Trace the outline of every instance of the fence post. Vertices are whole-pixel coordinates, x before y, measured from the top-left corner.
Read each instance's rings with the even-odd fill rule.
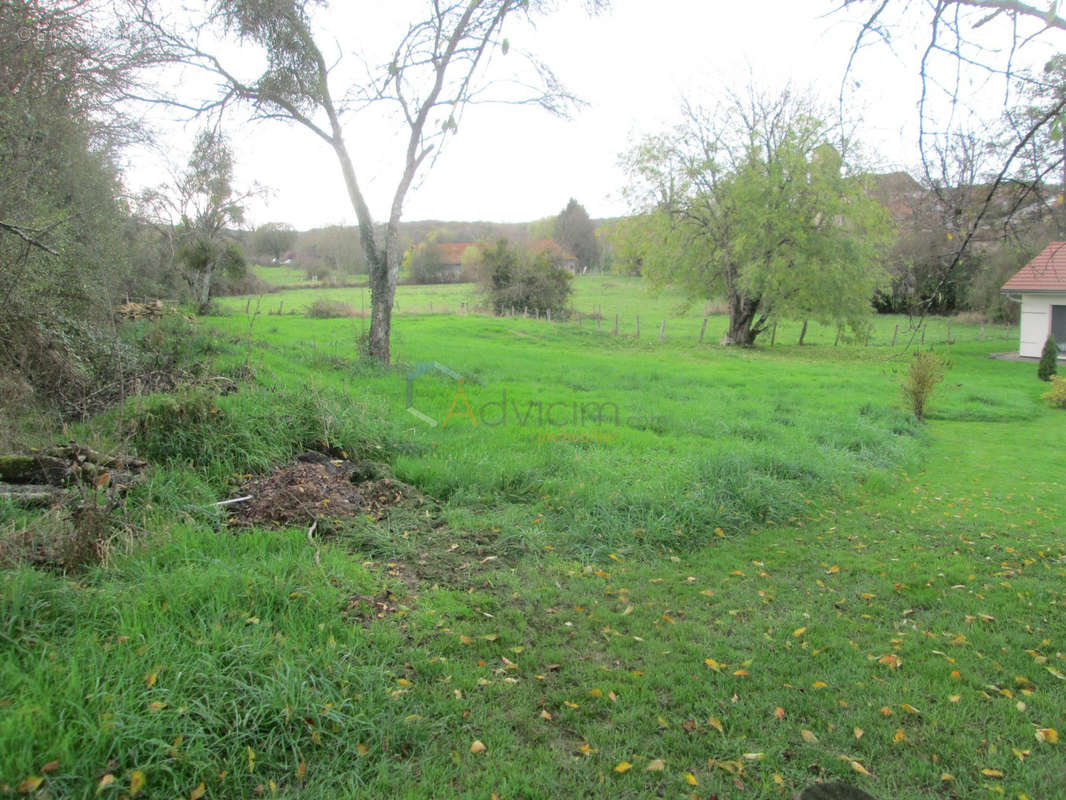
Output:
[[[924,347],[925,341],[925,326],[922,327],[921,340],[921,345],[923,345]]]
[[[985,333],[985,326],[982,322],[982,325],[980,326],[979,337],[979,341],[982,342],[984,341]]]
[[[951,327],[952,323],[949,319],[947,329],[947,344],[950,345],[954,343],[951,336]]]
[[[597,331],[602,330],[601,323],[601,316],[597,314],[596,321]]]
[[[771,339],[770,346],[773,347],[775,342],[776,336],[776,332],[777,324],[778,323],[774,322],[771,332]]]
[[[636,339],[640,340],[639,339],[640,333],[640,322],[639,315],[636,315],[636,321],[635,325]]]
[[[899,330],[899,325],[897,324],[895,328],[891,342],[891,347],[895,347]]]
[[[707,326],[708,318],[705,316],[703,319],[699,336],[699,343],[702,344],[704,340],[705,332]]]
[[[660,343],[665,342],[665,318],[661,323],[660,330],[659,339]]]
[[[619,331],[619,316],[616,312],[614,322],[613,335],[618,335]]]
[[[550,308],[546,308],[546,321],[551,322],[551,317]]]

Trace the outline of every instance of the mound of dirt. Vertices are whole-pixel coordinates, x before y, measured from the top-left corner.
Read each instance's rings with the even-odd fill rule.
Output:
[[[250,499],[232,505],[229,524],[234,527],[310,525],[315,519],[340,519],[364,515],[380,521],[392,507],[408,499],[421,504],[422,499],[416,490],[392,477],[385,466],[368,463],[359,464],[341,460],[333,460],[319,453],[307,453],[294,463],[265,476],[253,477],[241,487],[240,494]]]

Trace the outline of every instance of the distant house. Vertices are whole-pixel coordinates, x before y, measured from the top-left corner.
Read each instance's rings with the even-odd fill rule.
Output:
[[[439,256],[439,262],[441,266],[441,274],[444,280],[450,281],[459,279],[463,270],[462,258],[467,249],[480,246],[476,243],[472,242],[451,242],[447,243],[438,243],[434,245]]]
[[[554,241],[549,239],[544,239],[531,242],[528,246],[529,251],[536,254],[546,253],[555,259],[560,266],[566,269],[572,274],[576,275],[579,270],[579,263],[577,258]]]
[[[1006,283],[1001,291],[1009,297],[1021,303],[1020,343],[1019,354],[1024,357],[1038,357],[1049,334],[1053,336],[1060,348],[1059,359],[1066,358],[1066,242],[1051,243]]]

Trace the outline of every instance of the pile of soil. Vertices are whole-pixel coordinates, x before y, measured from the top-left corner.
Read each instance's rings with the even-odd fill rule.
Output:
[[[268,475],[252,478],[241,487],[240,494],[251,498],[232,505],[229,523],[233,527],[309,525],[317,519],[341,519],[364,515],[378,521],[385,517],[390,508],[408,499],[422,502],[416,490],[392,477],[387,467],[369,462],[358,463],[330,458],[324,454],[311,452],[300,456],[296,463],[283,467]]]

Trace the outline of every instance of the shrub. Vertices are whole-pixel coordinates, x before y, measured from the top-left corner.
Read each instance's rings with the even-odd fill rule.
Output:
[[[355,317],[359,314],[353,307],[343,302],[331,300],[317,300],[307,309],[307,314],[308,318],[322,319]]]
[[[1051,406],[1062,409],[1066,409],[1066,378],[1055,376],[1051,377],[1051,386],[1050,390],[1042,395],[1043,399],[1047,400]]]
[[[482,281],[495,313],[499,315],[510,309],[526,309],[537,312],[551,311],[559,314],[565,311],[572,290],[570,273],[559,265],[558,257],[546,250],[536,253],[518,251],[502,238],[492,249],[485,249],[482,254]]]
[[[1057,371],[1057,365],[1059,350],[1057,343],[1053,336],[1049,335],[1044,344],[1038,366],[1038,379],[1045,381],[1050,381],[1052,377]]]
[[[918,420],[923,419],[928,400],[937,385],[942,381],[946,364],[941,358],[931,351],[915,352],[901,386],[905,398],[910,409]]]

